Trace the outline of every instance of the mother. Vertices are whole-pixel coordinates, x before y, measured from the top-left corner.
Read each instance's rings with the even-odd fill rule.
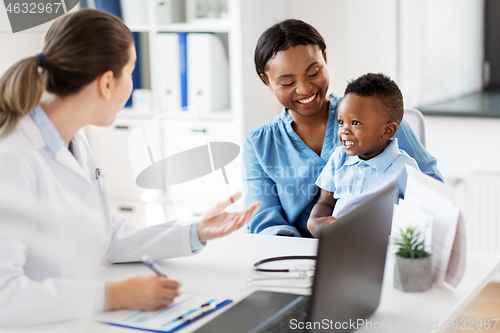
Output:
[[[334,149],[340,145],[338,138],[337,108],[340,98],[333,94],[328,97],[329,76],[326,63],[326,46],[323,38],[315,28],[301,20],[289,19],[271,26],[260,36],[255,51],[255,64],[257,73],[284,107],[280,115],[259,127],[247,133],[243,151],[244,169],[243,175],[247,205],[258,200],[263,202],[262,207],[248,223],[251,232],[275,235],[312,237],[307,228],[307,221],[319,194],[318,189],[314,182],[327,162]],[[416,160],[422,172],[442,181],[442,177],[436,166],[436,159],[429,154],[414,135],[407,122],[403,120],[395,136],[398,140],[399,146]]]

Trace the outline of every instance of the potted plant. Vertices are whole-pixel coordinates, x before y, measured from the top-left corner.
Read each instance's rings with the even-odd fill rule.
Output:
[[[421,292],[429,289],[432,285],[432,275],[431,258],[429,253],[424,250],[424,240],[419,231],[414,227],[409,227],[401,230],[399,236],[393,237],[393,242],[398,248],[396,255],[396,259],[394,273],[394,287],[404,292]]]

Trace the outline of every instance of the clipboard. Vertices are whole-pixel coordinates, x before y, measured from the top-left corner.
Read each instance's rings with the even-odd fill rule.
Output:
[[[164,309],[156,311],[147,311],[123,310],[100,313],[94,316],[94,320],[102,323],[120,327],[124,327],[152,332],[157,332],[170,333],[175,332],[204,317],[214,312],[231,303],[233,300],[224,299],[188,294],[182,294],[168,307]]]

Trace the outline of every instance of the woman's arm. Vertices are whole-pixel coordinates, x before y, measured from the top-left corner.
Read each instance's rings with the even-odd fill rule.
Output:
[[[334,198],[333,193],[322,189],[318,201],[311,211],[310,217],[307,223],[308,229],[315,238],[319,237],[320,230],[324,227],[336,221],[332,214],[337,200]]]
[[[407,122],[403,119],[397,131],[395,136],[398,140],[399,148],[403,150],[415,159],[421,171],[426,174],[438,180],[443,181],[443,178],[437,167],[437,162],[435,158],[424,148],[411,129]]]
[[[243,181],[246,196],[245,201],[248,206],[257,201],[262,202],[262,206],[248,223],[248,227],[252,233],[259,233],[275,235],[283,235],[301,237],[299,231],[287,221],[281,202],[277,193],[277,185],[266,173],[263,166],[257,158],[251,141],[247,138],[244,144],[243,151]]]

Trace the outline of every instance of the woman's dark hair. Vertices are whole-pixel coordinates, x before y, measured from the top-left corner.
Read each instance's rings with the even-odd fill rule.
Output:
[[[298,45],[307,45],[312,44],[318,46],[326,58],[326,45],[324,39],[316,29],[309,24],[297,19],[288,19],[275,24],[262,33],[257,43],[254,55],[254,60],[257,73],[263,82],[266,83],[261,76],[267,77],[266,73],[268,61],[274,57],[278,52],[287,50]]]
[[[399,125],[404,115],[404,107],[402,94],[396,83],[389,77],[381,73],[367,73],[348,83],[345,91],[344,96],[349,93],[353,93],[359,96],[366,97],[373,97],[377,99],[381,107],[380,111],[387,117],[389,121],[394,121]]]
[[[53,23],[46,35],[44,48],[41,54],[23,59],[11,66],[0,79],[0,136],[4,136],[14,129],[20,119],[31,111],[38,104],[45,89],[49,92],[62,97],[77,93],[104,73],[111,70],[116,78],[120,77],[123,68],[129,60],[129,48],[134,42],[130,31],[120,19],[115,16],[101,11],[89,9],[84,9],[63,16]]]

